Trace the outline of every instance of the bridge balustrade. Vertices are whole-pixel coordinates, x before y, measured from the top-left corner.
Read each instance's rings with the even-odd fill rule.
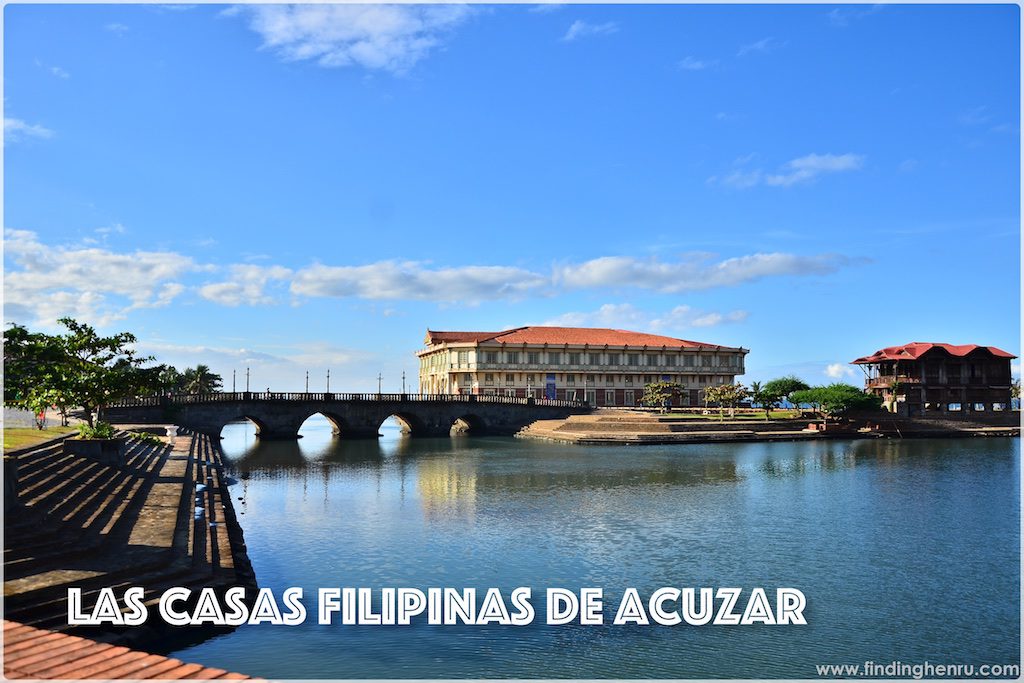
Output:
[[[586,401],[537,398],[482,394],[344,393],[264,392],[221,392],[202,394],[175,394],[163,396],[136,397],[113,402],[105,407],[112,408],[216,403],[225,402],[260,401],[345,402],[361,401],[392,402],[490,403],[495,404],[548,406],[553,407],[581,408],[589,406]]]

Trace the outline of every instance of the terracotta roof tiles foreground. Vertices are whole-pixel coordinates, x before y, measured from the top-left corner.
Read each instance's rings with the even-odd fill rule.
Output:
[[[467,342],[472,343],[489,342],[511,344],[546,344],[554,346],[565,345],[602,347],[607,346],[694,348],[737,350],[736,348],[639,332],[602,328],[555,327],[541,326],[528,326],[497,332],[481,332],[427,331],[425,343],[430,344]]]
[[[133,679],[202,679],[206,680],[247,679],[251,677],[245,675],[170,658],[94,641],[76,636],[39,629],[15,622],[3,620],[3,675],[9,679]]]
[[[954,345],[943,343],[912,342],[908,344],[883,348],[868,356],[862,357],[852,361],[852,364],[870,364],[888,360],[915,360],[933,349],[941,349],[953,356],[964,357],[976,351],[988,352],[994,357],[1011,359],[1017,357],[994,346],[964,345]]]

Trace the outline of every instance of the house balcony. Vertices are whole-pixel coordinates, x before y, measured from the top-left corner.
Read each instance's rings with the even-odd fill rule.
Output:
[[[921,381],[919,377],[915,377],[902,375],[886,375],[873,378],[867,380],[866,385],[867,389],[886,388],[890,388],[896,383],[908,385],[920,385]]]

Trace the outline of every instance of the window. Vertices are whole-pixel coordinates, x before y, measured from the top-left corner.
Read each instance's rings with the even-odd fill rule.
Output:
[[[615,353],[609,353],[608,356],[608,361],[607,365],[620,365],[619,354]]]
[[[973,410],[977,412],[981,412],[985,411],[985,404],[983,403],[973,403]]]
[[[625,375],[624,377],[625,385],[628,386],[632,386],[633,384],[633,376],[631,375]]]
[[[519,351],[510,351],[506,353],[506,363],[519,364]]]
[[[460,366],[468,364],[468,351],[458,351],[458,362]]]
[[[683,355],[683,363],[684,367],[694,367],[694,356],[690,355]]]
[[[566,377],[566,381],[567,385],[575,385],[575,379],[576,375],[574,374],[567,374]]]
[[[606,386],[613,386],[614,384],[614,376],[612,375],[605,375],[605,380]]]
[[[624,405],[631,406],[635,403],[634,397],[634,393],[631,389],[624,392]]]
[[[659,357],[656,355],[646,355],[646,366],[657,366],[659,363]]]
[[[497,363],[497,352],[491,351],[484,352],[485,362],[490,364]]]
[[[586,383],[589,385],[593,385],[596,381],[596,377],[592,374],[588,374],[590,375],[586,375]]]
[[[671,367],[675,367],[677,363],[677,357],[674,355],[665,355],[665,365]]]
[[[527,352],[527,359],[529,364],[540,364],[540,352]]]
[[[463,382],[467,384],[471,382],[472,378],[471,374],[469,373],[463,373]]]
[[[588,354],[588,364],[595,366],[600,365],[600,354]]]
[[[561,360],[561,353],[548,352],[548,363],[551,365],[556,365],[560,364]]]
[[[568,362],[571,365],[580,365],[580,358],[581,354],[577,353],[569,353],[568,356],[569,359]]]
[[[494,381],[494,375],[490,373],[486,373],[485,376],[485,384],[488,385],[493,385]]]
[[[513,385],[515,381],[515,375],[513,374],[506,374],[505,377],[505,382],[507,386]]]
[[[615,394],[614,390],[605,390],[605,405],[615,405]]]
[[[628,354],[627,359],[628,357],[628,366],[639,366],[639,358],[640,358],[639,354]]]
[[[1006,409],[1006,404],[997,402],[992,404],[992,410],[995,411],[1005,411]]]
[[[514,397],[515,395],[515,390],[513,389],[506,389],[506,396],[510,397]]]
[[[526,378],[527,383],[532,385],[534,383],[535,379],[535,378],[533,374],[528,374],[527,373]]]
[[[951,403],[947,405],[950,412],[958,412],[962,410],[962,407],[960,403]]]

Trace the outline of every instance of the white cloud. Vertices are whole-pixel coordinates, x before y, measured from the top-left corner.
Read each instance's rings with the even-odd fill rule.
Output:
[[[32,138],[47,139],[53,137],[54,133],[53,131],[39,124],[30,124],[20,119],[4,117],[4,140],[9,143],[16,142],[28,138]]]
[[[770,276],[797,275],[817,275],[830,273],[851,262],[847,258],[832,254],[805,256],[783,253],[760,253],[713,262],[710,255],[701,253],[686,254],[677,262],[664,262],[653,258],[645,260],[629,257],[602,257],[576,265],[563,266],[556,271],[556,282],[571,288],[587,288],[625,286],[649,289],[665,293],[700,290],[736,285]]]
[[[883,9],[883,5],[876,4],[866,9],[862,8],[835,8],[828,13],[828,17],[831,24],[835,26],[844,27],[848,25],[852,22],[866,17],[876,13]]]
[[[176,281],[182,275],[197,268],[192,259],[172,252],[149,252],[117,253],[99,248],[65,247],[41,244],[33,231],[6,229],[4,235],[5,253],[17,267],[5,267],[4,281],[5,313],[14,320],[51,326],[57,318],[67,315],[88,320],[101,325],[122,318],[133,309],[165,306],[184,291],[184,286]]]
[[[855,170],[862,168],[864,156],[849,153],[840,155],[826,154],[820,155],[812,153],[806,156],[791,160],[785,164],[782,171],[776,174],[765,175],[765,184],[775,186],[787,187],[797,183],[808,182],[822,174]]]
[[[618,32],[618,25],[614,22],[607,22],[599,24],[594,24],[586,22],[582,20],[576,20],[570,26],[562,40],[567,42],[576,40],[583,37],[599,35],[608,35]]]
[[[822,175],[857,170],[863,167],[865,156],[857,154],[849,153],[839,155],[811,153],[805,156],[793,159],[785,163],[774,173],[756,169],[749,170],[737,169],[723,176],[712,176],[707,180],[711,184],[718,184],[743,189],[753,187],[761,184],[776,187],[789,187],[794,185],[812,182]]]
[[[351,4],[306,4],[302,5],[241,5],[233,7],[227,14],[247,16],[250,28],[263,38],[263,47],[274,50],[287,61],[311,60],[324,67],[343,67],[357,65],[368,69],[388,71],[397,74],[405,73],[432,50],[441,46],[448,35],[474,11],[466,5],[373,5]]]
[[[725,313],[704,311],[685,305],[679,305],[666,312],[657,314],[644,311],[627,302],[622,304],[605,304],[596,310],[587,312],[569,312],[543,322],[541,325],[579,327],[598,327],[618,329],[633,329],[664,333],[670,333],[680,330],[709,327],[725,324],[744,322],[750,314],[746,311],[738,310]]]
[[[334,390],[353,388],[352,372],[376,359],[373,354],[337,346],[323,341],[316,341],[265,350],[238,346],[186,345],[154,340],[141,339],[135,346],[139,354],[155,356],[156,362],[170,364],[181,370],[201,363],[209,366],[214,373],[222,376],[224,390],[232,390],[232,370],[236,371],[235,388],[239,391],[245,391],[246,370],[249,370],[251,391],[261,391],[269,387],[277,391],[300,391],[304,389],[305,371],[310,371],[310,391],[323,391],[326,387],[326,368],[332,369],[331,385]]]
[[[677,64],[680,69],[692,71],[703,70],[711,67],[718,63],[715,61],[707,61],[698,59],[692,56],[687,56]]]
[[[279,266],[266,267],[255,265],[237,264],[229,267],[230,280],[204,285],[199,290],[201,297],[219,304],[234,307],[242,304],[253,305],[262,305],[275,303],[276,299],[265,294],[263,289],[272,281],[287,280],[292,274],[292,270]]]
[[[58,66],[50,66],[49,69],[50,73],[54,76],[61,79],[70,79],[70,73]]]
[[[543,14],[554,12],[560,10],[565,7],[565,3],[549,3],[545,4],[541,4],[535,5],[528,10],[529,12]]]
[[[856,373],[850,368],[848,364],[840,363],[835,363],[831,364],[828,364],[824,372],[824,374],[833,379],[839,380],[849,378],[855,377]]]
[[[759,52],[764,53],[771,52],[779,43],[772,37],[767,37],[749,44],[746,44],[740,47],[737,53],[737,57],[743,57],[751,53],[755,53]]]
[[[129,26],[121,23],[113,22],[114,23],[109,23],[104,26],[104,29],[117,35],[118,36],[122,36],[130,30]]]
[[[485,300],[515,298],[538,290],[548,284],[548,278],[520,268],[504,266],[467,266],[431,269],[418,262],[384,261],[361,266],[329,266],[318,264],[298,270],[292,281],[291,290],[294,295],[310,297],[357,297],[367,299],[387,299],[432,300],[442,302],[479,302]]]

